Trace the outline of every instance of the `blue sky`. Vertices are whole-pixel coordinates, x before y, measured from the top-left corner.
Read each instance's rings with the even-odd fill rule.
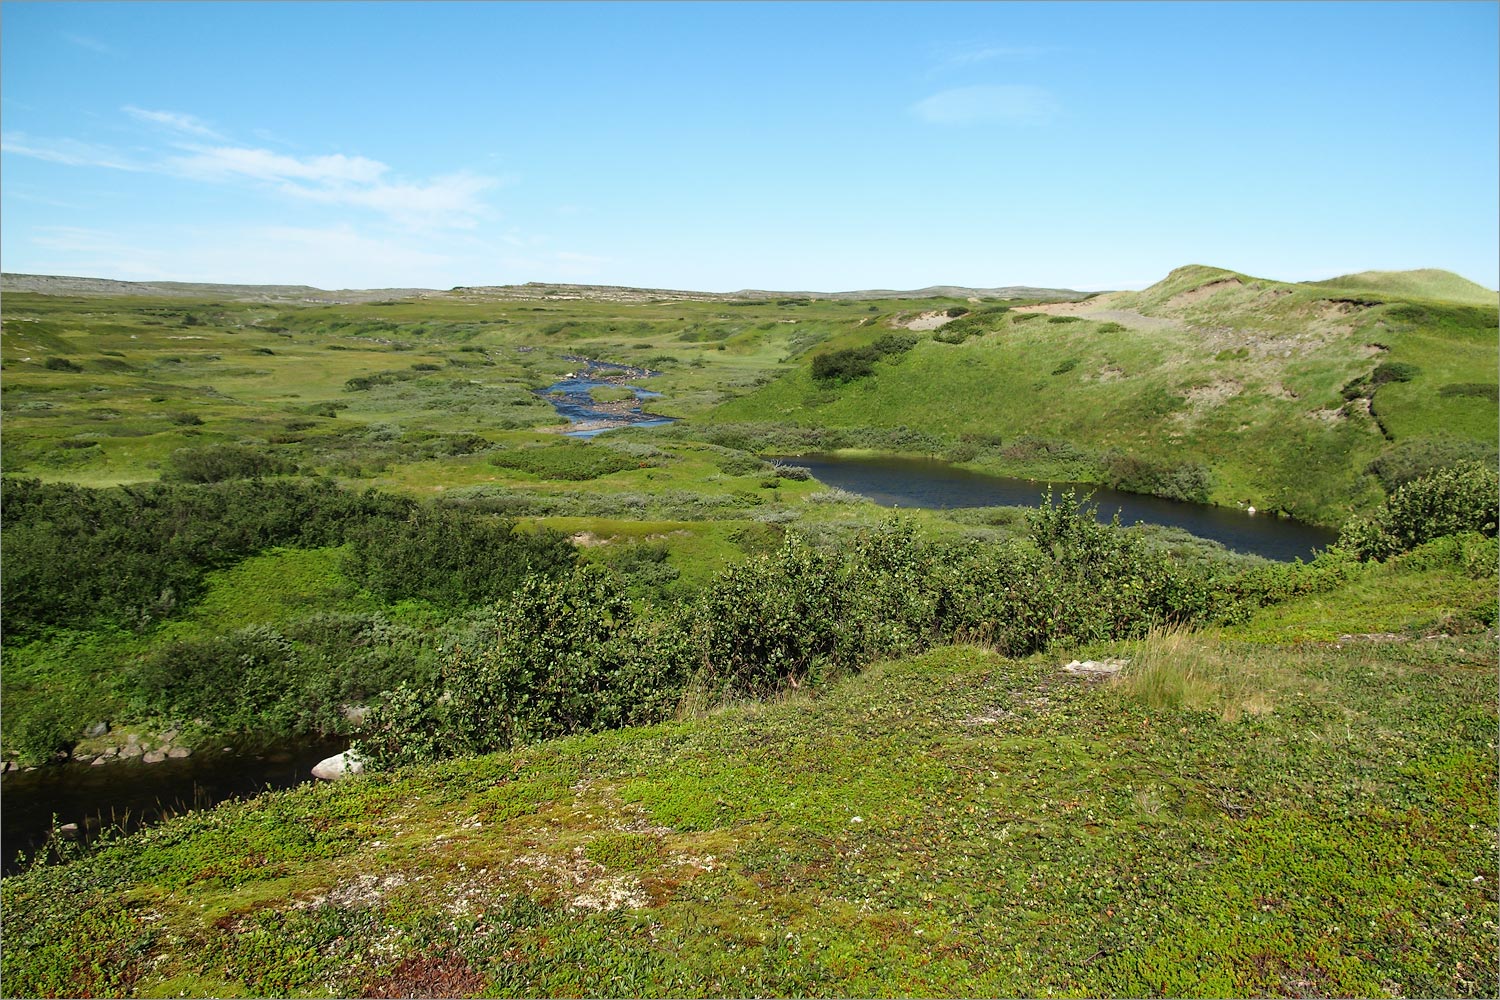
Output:
[[[0,3],[0,260],[5,270],[109,277],[376,287],[569,281],[715,290],[913,288],[935,283],[1140,288],[1185,263],[1207,263],[1274,278],[1305,281],[1363,269],[1447,268],[1494,289],[1500,281],[1499,5],[1492,3],[594,4]]]

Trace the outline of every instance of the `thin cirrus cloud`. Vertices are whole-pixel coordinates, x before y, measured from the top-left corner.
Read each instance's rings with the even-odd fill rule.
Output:
[[[984,122],[1041,122],[1053,117],[1061,110],[1056,98],[1043,88],[1030,85],[975,85],[948,89],[932,95],[916,103],[911,109],[917,117],[932,124],[964,124]]]
[[[192,115],[167,111],[158,111],[139,108],[132,105],[125,105],[121,110],[135,119],[146,123],[164,127],[170,130],[191,135],[217,140],[224,138],[203,122]]]
[[[199,118],[176,112],[144,109],[129,105],[121,110],[133,119],[174,133],[169,152],[126,154],[112,147],[69,139],[41,138],[18,132],[6,134],[0,142],[5,152],[65,165],[158,174],[215,184],[262,186],[298,200],[370,210],[408,228],[472,229],[489,212],[481,195],[498,184],[497,179],[461,171],[420,180],[397,178],[387,164],[366,157],[341,154],[294,156],[259,148],[227,144],[196,144],[191,138],[222,140],[221,136]]]
[[[415,227],[472,228],[486,212],[480,196],[497,183],[493,178],[459,172],[420,182],[386,180],[391,170],[385,163],[363,157],[339,154],[299,157],[253,148],[221,146],[191,149],[191,155],[170,157],[166,165],[172,174],[211,182],[244,179],[266,183],[287,195],[324,204],[357,206],[378,212],[399,223]]]

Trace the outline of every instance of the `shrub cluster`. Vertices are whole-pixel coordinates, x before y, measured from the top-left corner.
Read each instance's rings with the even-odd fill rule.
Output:
[[[389,603],[413,597],[450,608],[496,600],[513,590],[530,574],[554,575],[570,569],[576,560],[576,551],[563,534],[549,529],[522,532],[511,520],[459,509],[419,506],[402,518],[372,518],[352,526],[346,534],[351,547],[343,569],[348,577]]]
[[[1500,477],[1493,463],[1465,461],[1450,467],[1433,472],[1402,485],[1371,515],[1352,519],[1342,527],[1338,544],[1362,559],[1386,560],[1439,537],[1470,532],[1494,538],[1500,518]]]
[[[495,609],[495,623],[448,658],[434,686],[404,686],[390,693],[356,751],[377,765],[456,753],[476,753],[543,737],[665,718],[689,686],[711,698],[759,696],[849,673],[878,658],[910,654],[945,641],[985,642],[1011,655],[1023,655],[1052,645],[1138,636],[1154,625],[1182,625],[1230,618],[1240,607],[1211,567],[1180,565],[1116,525],[1103,525],[1069,494],[1032,512],[1025,543],[939,547],[920,539],[910,523],[895,518],[840,549],[817,549],[793,534],[775,551],[725,569],[682,607],[662,611],[633,607],[615,578],[600,566],[584,566],[568,576],[531,579]]]
[[[159,648],[129,667],[128,685],[139,712],[200,721],[215,732],[248,734],[267,739],[315,733],[329,734],[349,728],[342,708],[404,683],[429,681],[435,671],[436,639],[418,630],[394,625],[379,615],[318,615],[277,627],[253,626],[224,635],[181,640]]]
[[[917,342],[917,337],[888,334],[871,344],[861,348],[851,348],[815,355],[811,364],[811,373],[816,380],[847,382],[872,374],[876,362],[888,357],[900,355],[912,349]]]
[[[578,481],[590,480],[613,473],[641,466],[640,461],[619,451],[575,440],[567,440],[543,446],[513,449],[496,452],[489,459],[491,465],[530,473],[544,479]]]
[[[253,479],[267,476],[290,475],[298,471],[295,463],[263,447],[232,444],[217,444],[179,449],[172,453],[162,474],[162,481],[205,484],[237,479]]]
[[[152,484],[101,489],[7,477],[3,482],[4,519],[0,571],[7,638],[43,627],[99,619],[135,626],[166,615],[199,592],[206,573],[273,546],[316,547],[341,544],[348,526],[374,519],[404,517],[414,504],[392,496],[343,490],[330,480],[241,480],[203,485]]]
[[[1178,501],[1203,503],[1208,501],[1212,482],[1209,470],[1201,464],[1188,462],[1171,465],[1152,462],[1132,455],[1116,454],[1110,458],[1107,470],[1107,482],[1110,487],[1129,492],[1153,495]]]

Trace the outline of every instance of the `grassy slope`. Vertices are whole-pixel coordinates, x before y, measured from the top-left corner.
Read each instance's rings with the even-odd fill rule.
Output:
[[[1156,636],[1130,648],[1078,651],[1133,655],[1123,681],[1096,683],[1060,671],[1069,654],[1017,662],[962,646],[876,667],[817,698],[746,706],[678,723],[553,742],[511,753],[274,795],[179,820],[76,863],[4,881],[4,980],[11,995],[419,995],[1157,995],[1494,995],[1496,886],[1495,647],[1492,635],[1422,640],[1433,605],[1471,603],[1477,584],[1440,560],[1407,557],[1323,598],[1326,626],[1403,634],[1405,641],[1288,642],[1280,608],[1228,635]],[[1417,583],[1434,599],[1417,609],[1393,597]]]
[[[1439,300],[1486,306],[1497,305],[1497,293],[1451,272],[1438,269],[1421,269],[1401,272],[1368,271],[1305,284],[1343,290],[1368,292],[1378,294]]]
[[[1397,320],[1389,307],[1339,303],[1331,290],[1282,284],[1209,268],[1188,267],[1141,293],[1118,293],[1097,304],[1096,318],[997,316],[990,332],[956,345],[926,339],[904,358],[877,366],[876,375],[839,386],[820,384],[801,366],[767,387],[724,404],[711,414],[714,421],[774,421],[839,427],[898,426],[953,434],[996,435],[1008,443],[1025,434],[1075,445],[1095,456],[1114,448],[1164,463],[1201,462],[1215,473],[1214,501],[1285,510],[1305,519],[1331,524],[1379,496],[1363,468],[1388,445],[1375,419],[1358,407],[1345,408],[1340,389],[1386,360],[1415,364],[1422,370],[1413,381],[1379,389],[1376,411],[1395,440],[1449,433],[1493,442],[1498,410],[1494,398],[1440,395],[1445,384],[1493,380],[1498,361],[1493,311],[1483,314],[1479,328],[1458,328],[1439,316]],[[1088,460],[1062,464],[1033,450],[1005,447],[980,455],[980,465],[1021,475],[1098,477],[1100,465]],[[833,346],[873,339],[874,332],[855,331]]]

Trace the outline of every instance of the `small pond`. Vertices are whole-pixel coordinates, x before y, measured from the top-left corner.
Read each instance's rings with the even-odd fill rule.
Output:
[[[987,475],[969,471],[938,460],[914,458],[851,458],[823,455],[774,457],[809,469],[818,481],[862,495],[881,505],[940,509],[993,506],[1037,506],[1047,489],[1046,483]],[[1180,502],[1082,484],[1058,483],[1051,485],[1055,496],[1071,488],[1081,497],[1092,492],[1099,519],[1106,522],[1117,512],[1125,526],[1139,521],[1180,528],[1198,536],[1217,541],[1231,549],[1275,560],[1311,559],[1316,551],[1334,543],[1338,533],[1284,518],[1207,505]]]

